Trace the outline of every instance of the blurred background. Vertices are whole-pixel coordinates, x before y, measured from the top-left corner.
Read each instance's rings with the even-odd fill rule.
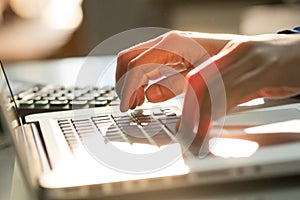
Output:
[[[250,0],[246,1],[238,0],[228,0],[224,1],[218,0],[0,0],[1,4],[2,14],[0,32],[0,56],[5,60],[18,60],[42,58],[53,58],[85,56],[96,46],[104,40],[116,34],[126,30],[141,27],[162,27],[171,29],[206,32],[248,34],[275,33],[280,30],[294,27],[300,24],[300,2],[296,0]],[[10,30],[10,23],[16,26],[16,21],[36,23],[34,25],[30,25],[27,31],[22,31],[15,28]]]

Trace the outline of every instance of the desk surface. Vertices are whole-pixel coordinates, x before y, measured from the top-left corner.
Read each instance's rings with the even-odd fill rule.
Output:
[[[157,193],[155,199],[233,199],[268,199],[272,200],[277,199],[299,199],[300,193],[300,177],[298,176],[286,178],[256,181],[245,183],[241,183],[230,185],[216,185],[212,187],[198,187],[180,190]],[[99,68],[99,62],[98,58],[92,58],[87,61],[85,58],[75,58],[73,59],[68,59],[15,63],[7,64],[7,70],[9,75],[19,79],[31,81],[33,80],[40,83],[48,83],[69,85],[75,82],[78,75],[82,70],[85,62],[91,63],[95,62],[92,68]],[[25,186],[21,175],[17,165],[14,165],[15,161],[15,155],[12,147],[0,150],[0,199],[21,199],[32,199]],[[107,68],[107,66],[111,66],[114,61],[115,63],[115,57],[111,56],[100,58],[101,65],[104,69],[104,77],[108,78],[111,82],[111,77],[105,77],[112,73]],[[154,198],[153,194],[131,196],[131,199],[152,199]],[[96,82],[100,80],[92,80]]]

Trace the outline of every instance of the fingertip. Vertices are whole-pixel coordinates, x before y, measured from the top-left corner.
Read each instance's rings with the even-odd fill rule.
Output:
[[[120,111],[123,112],[125,112],[129,110],[130,109],[131,109],[135,108],[136,104],[136,97],[135,93],[133,93],[128,101],[127,98],[125,98],[121,99],[120,107]]]
[[[120,109],[122,112],[125,112],[129,110],[130,109],[134,109],[137,105],[137,99],[136,92],[132,92],[134,93],[131,95],[129,100],[126,100],[129,98],[123,98],[125,99],[121,100]]]
[[[123,112],[127,112],[128,110],[128,106],[124,105],[124,103],[121,103],[120,106],[120,111]]]
[[[139,87],[137,91],[136,92],[136,106],[140,106],[144,103],[145,99],[144,87]]]
[[[137,104],[137,98],[134,98],[134,99],[130,105],[131,105],[130,108],[131,110],[135,108],[136,108]]]

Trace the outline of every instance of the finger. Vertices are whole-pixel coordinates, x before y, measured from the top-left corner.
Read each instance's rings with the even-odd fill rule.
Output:
[[[203,158],[208,155],[209,151],[209,138],[207,134],[212,126],[212,121],[221,116],[226,114],[226,94],[222,78],[218,68],[213,62],[209,62],[203,69],[199,71],[200,76],[202,77],[201,82],[202,82],[195,92],[198,97],[199,117],[199,122],[196,121],[197,125],[197,134],[198,142],[200,146],[199,153],[199,157]],[[191,82],[192,85],[196,83]],[[197,79],[199,80],[199,76]]]
[[[120,97],[121,101],[121,103],[120,107],[122,111],[125,111],[129,109],[129,108],[133,109],[134,108],[133,103],[136,102],[138,103],[135,105],[139,105],[144,102],[145,96],[144,88],[148,85],[149,80],[154,80],[163,76],[160,70],[158,69],[160,69],[162,65],[160,64],[152,63],[154,64],[148,64],[136,67],[132,67],[132,69],[128,71],[125,77],[124,78],[128,79],[122,82],[126,84],[123,84],[121,93]],[[134,98],[139,98],[137,99]]]
[[[139,55],[143,52],[150,48],[157,43],[163,38],[161,36],[152,40],[146,41],[148,42],[141,43],[137,45],[123,51],[118,54],[117,59],[116,76],[115,74],[116,84],[117,85],[121,87],[116,87],[116,91],[119,96],[121,92],[123,83],[124,82],[124,78],[122,78],[127,71],[128,65],[130,61]]]
[[[146,41],[148,42],[141,43],[125,50],[120,52],[118,55],[117,64],[116,77],[116,81],[118,81],[126,72],[128,65],[129,62],[143,52],[147,50],[159,42],[162,38],[162,36],[160,36],[152,40]]]
[[[128,65],[127,72],[134,71],[128,75],[126,74],[124,79],[121,98],[121,110],[126,110],[129,108],[130,104],[129,100],[132,99],[131,96],[136,89],[140,86],[139,84],[138,77],[145,79],[144,77],[147,76],[148,81],[151,80],[150,74],[153,74],[150,72],[156,71],[158,65],[154,65],[150,67],[140,67],[145,66],[150,63],[154,63],[167,65],[171,63],[184,63],[185,66],[192,66],[191,62],[192,63],[196,63],[207,57],[208,54],[206,52],[198,43],[193,40],[189,38],[184,38],[175,34],[167,36],[162,40],[149,49],[143,52],[132,60],[130,62]],[[190,50],[188,54],[182,52],[182,45]],[[133,69],[138,67],[142,70],[133,70]],[[159,73],[153,73],[159,76]],[[138,98],[140,95],[135,96]]]
[[[181,126],[188,126],[183,123],[186,118],[191,118],[188,116],[192,116],[194,125],[194,130],[200,137],[204,139],[211,125],[211,121],[218,116],[226,113],[226,94],[221,75],[217,66],[215,65],[214,60],[216,58],[211,58],[213,59],[208,60],[193,70],[187,75],[188,79],[188,84],[184,102],[182,119]],[[192,105],[189,105],[189,102],[194,102],[196,98],[196,103]],[[192,127],[192,125],[187,127]]]
[[[199,102],[201,102],[203,96],[205,85],[201,75],[198,74],[188,77],[188,83],[189,83],[186,87],[184,103],[182,113],[182,115],[177,124],[178,129],[178,133],[183,137],[192,139],[192,143],[197,144],[197,148],[190,148],[190,150],[194,152],[199,150],[203,143],[205,136],[206,135],[202,135],[204,129],[199,129],[199,126],[205,127],[199,122],[203,122],[204,118],[200,114]]]
[[[184,88],[186,87],[187,81],[185,77],[187,74],[191,69],[189,69],[181,73],[178,73],[172,76],[170,76],[164,79],[159,81],[147,88],[146,93],[147,98],[149,101],[154,103],[168,100],[182,93]]]
[[[188,83],[186,86],[185,91],[185,96],[182,111],[182,116],[180,122],[179,130],[183,132],[188,135],[189,134],[197,134],[198,127],[200,118],[200,112],[199,103],[201,100],[205,85],[204,81],[202,77],[197,71],[193,70],[187,75],[187,79]]]
[[[136,98],[136,102],[137,100],[136,106],[141,106],[144,102],[145,100],[144,87],[141,87],[137,89]]]
[[[141,82],[148,82],[148,80],[144,80],[148,77],[144,77],[143,74],[144,72],[139,68],[132,70],[127,72],[125,77],[119,80],[126,79],[128,79],[123,81],[123,83],[127,83],[121,85],[122,89],[121,90],[120,96],[119,96],[121,101],[120,106],[120,110],[123,112],[127,111],[129,109],[133,109],[137,105],[137,101],[136,97],[141,95],[137,94],[144,91],[139,90],[139,88],[143,85],[145,85]],[[129,80],[133,80],[131,81],[127,81]]]
[[[165,75],[161,71],[157,69],[169,67],[168,66],[162,67],[166,64],[175,63],[183,63],[188,66],[191,64],[187,63],[184,63],[184,59],[178,55],[173,54],[170,52],[159,49],[155,46],[145,51],[132,60],[130,62],[127,69],[127,73],[125,75],[124,81],[122,82],[121,99],[121,103],[120,108],[124,111],[128,110],[131,104],[130,99],[135,100],[131,98],[132,94],[137,90],[137,88],[143,85],[148,84],[149,80],[154,80]],[[141,95],[137,95],[136,97],[141,97]],[[144,80],[141,84],[140,80]],[[139,102],[140,100],[136,100]]]
[[[136,94],[137,96],[136,92],[133,92],[132,96],[130,98],[130,102],[129,100],[130,104],[129,105],[129,109],[134,109],[137,105],[137,103]]]

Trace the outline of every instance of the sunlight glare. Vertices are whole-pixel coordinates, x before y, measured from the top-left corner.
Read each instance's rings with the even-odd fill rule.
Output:
[[[215,137],[210,139],[209,144],[209,149],[213,155],[222,157],[226,158],[230,158],[230,157],[234,158],[249,157],[254,154],[257,150],[259,146],[257,142],[253,142],[253,141],[239,139],[223,138],[217,138]]]
[[[277,133],[300,133],[300,120],[290,120],[288,121],[274,123],[258,126],[247,128],[245,130],[246,133],[251,134],[258,134]]]
[[[265,103],[264,98],[256,98],[258,99],[254,99],[244,103],[237,105],[240,106],[252,106],[261,105]]]

